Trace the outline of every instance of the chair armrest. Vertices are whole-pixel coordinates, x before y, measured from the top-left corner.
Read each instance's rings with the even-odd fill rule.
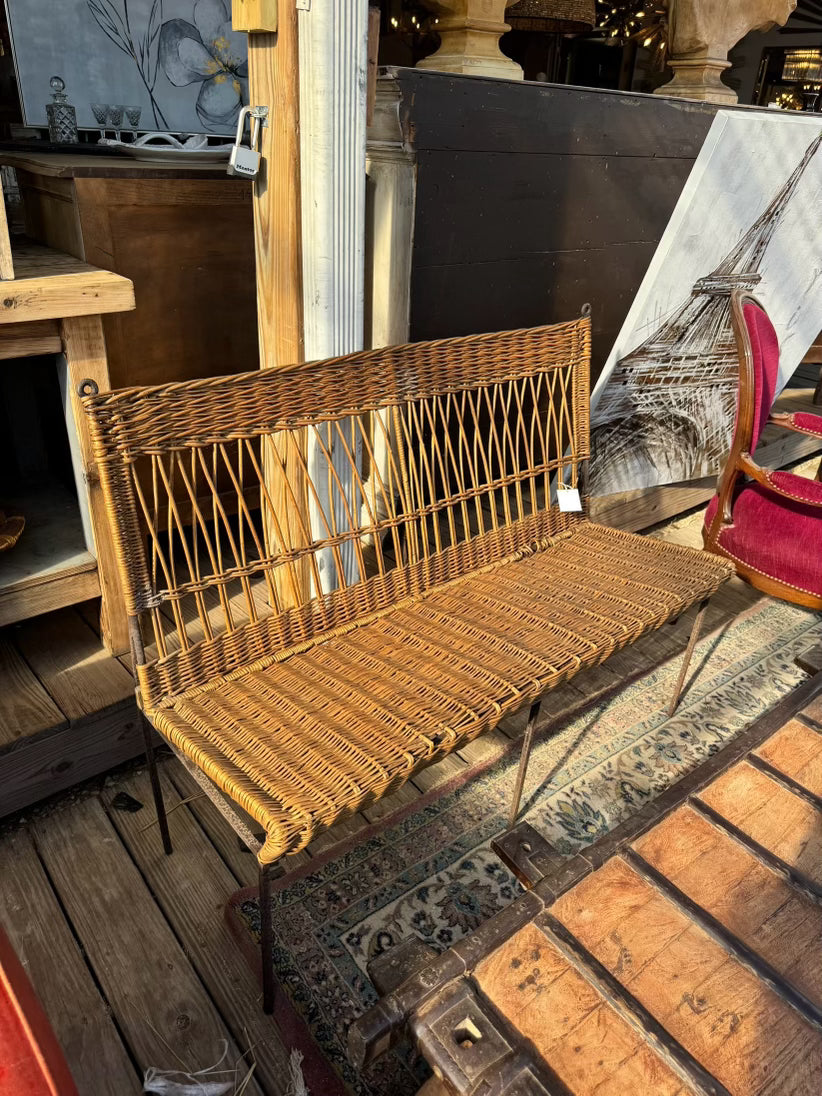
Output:
[[[804,412],[795,413],[777,413],[770,416],[768,423],[779,427],[822,439],[822,416]]]
[[[822,482],[804,479],[789,472],[764,468],[757,464],[749,453],[741,453],[738,464],[739,470],[767,489],[780,496],[804,504],[822,508]]]

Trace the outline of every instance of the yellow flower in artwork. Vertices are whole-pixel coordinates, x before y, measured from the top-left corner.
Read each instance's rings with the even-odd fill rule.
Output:
[[[159,43],[159,62],[170,82],[179,87],[200,81],[201,85],[196,104],[197,114],[208,128],[233,129],[241,106],[247,101],[248,62],[245,55],[246,35],[232,30],[229,0],[196,0],[193,9],[193,23],[180,19],[167,20],[162,26]]]

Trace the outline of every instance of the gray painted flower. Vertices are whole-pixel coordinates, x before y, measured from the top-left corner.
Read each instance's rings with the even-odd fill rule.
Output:
[[[181,19],[170,19],[162,25],[159,42],[159,61],[170,82],[179,87],[200,81],[201,85],[196,104],[197,113],[203,123],[210,127],[234,127],[240,108],[247,100],[248,63],[245,53],[246,35],[232,30],[228,0],[197,0],[194,6],[193,24]]]

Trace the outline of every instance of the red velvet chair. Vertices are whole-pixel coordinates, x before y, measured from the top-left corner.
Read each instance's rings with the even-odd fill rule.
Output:
[[[732,297],[732,316],[739,353],[740,375],[736,422],[731,449],[715,495],[706,511],[703,533],[705,549],[733,560],[738,574],[764,592],[810,608],[822,609],[822,483],[787,472],[761,468],[752,457],[766,423],[822,439],[822,417],[810,413],[770,414],[776,391],[779,356],[777,333],[762,306],[749,294],[737,290]]]
[[[4,931],[0,927],[0,1096],[79,1096],[61,1049],[25,971]]]

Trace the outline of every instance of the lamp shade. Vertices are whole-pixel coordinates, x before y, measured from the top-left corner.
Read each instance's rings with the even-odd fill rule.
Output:
[[[595,0],[521,0],[507,9],[506,20],[513,29],[553,33],[578,32],[591,30],[595,24]]]

